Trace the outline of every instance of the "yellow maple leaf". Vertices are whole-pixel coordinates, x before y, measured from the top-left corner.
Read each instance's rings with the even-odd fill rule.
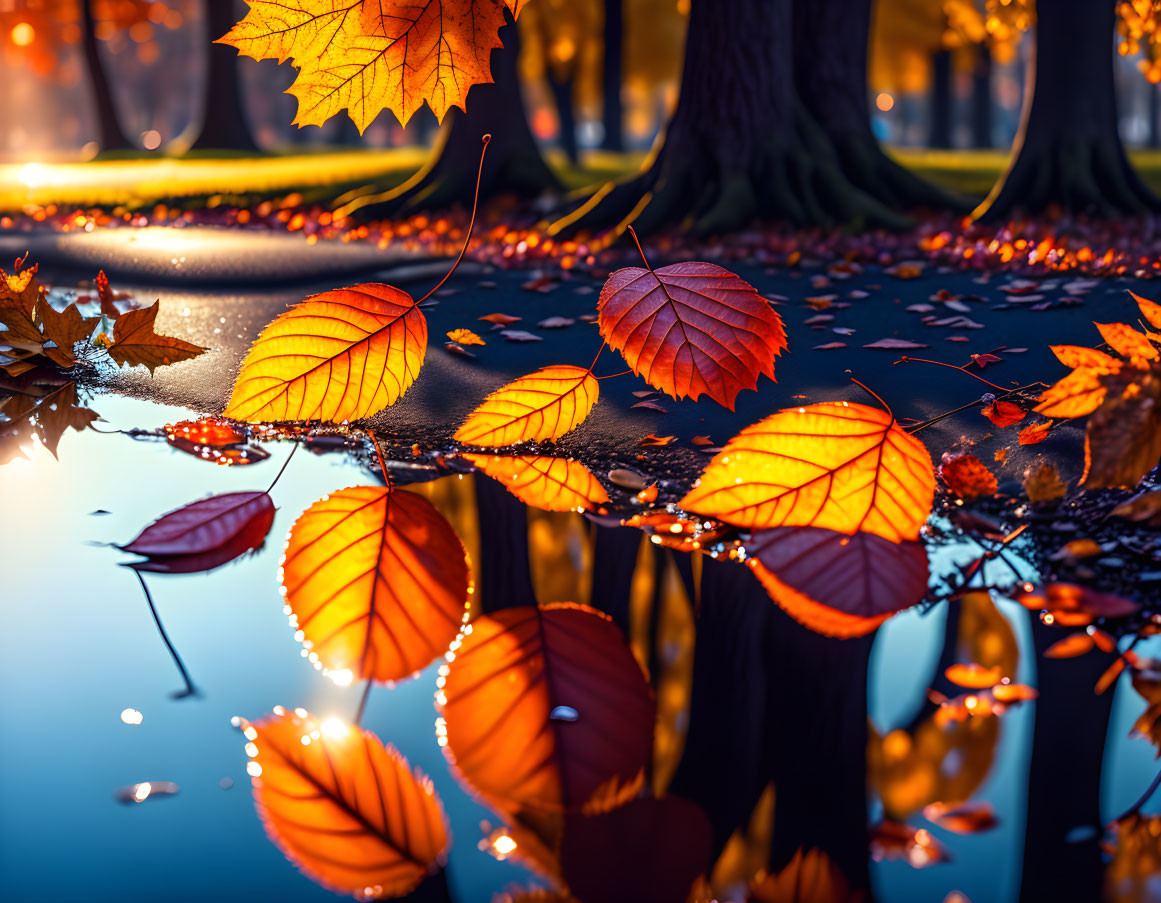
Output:
[[[453,342],[463,345],[476,345],[483,346],[487,343],[477,334],[470,330],[462,328],[457,328],[446,333],[448,339]]]
[[[321,125],[345,108],[361,133],[383,109],[390,109],[404,126],[426,100],[440,121],[453,105],[466,109],[466,95],[472,85],[491,82],[490,53],[501,44],[497,32],[505,23],[505,9],[517,16],[525,0],[426,0],[420,3],[403,0],[249,0],[248,14],[218,41],[256,59],[290,60],[300,73],[288,91],[300,101],[295,125]]]

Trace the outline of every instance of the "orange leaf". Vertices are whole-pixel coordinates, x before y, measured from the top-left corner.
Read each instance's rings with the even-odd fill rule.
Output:
[[[153,330],[160,302],[156,300],[151,307],[131,310],[123,314],[114,322],[112,343],[106,349],[111,358],[119,365],[143,365],[153,372],[157,367],[189,359],[204,353],[206,349],[173,337],[159,335]]]
[[[998,486],[997,479],[975,455],[969,454],[952,455],[946,452],[938,469],[940,476],[949,489],[965,500],[991,496],[997,491]]]
[[[426,355],[427,331],[426,319],[409,294],[385,284],[367,283],[314,295],[281,314],[265,328],[248,353],[237,378],[225,415],[244,421],[324,420],[336,423],[368,417],[395,403],[416,379]]]
[[[1063,497],[1067,491],[1067,487],[1060,478],[1056,468],[1051,464],[1043,464],[1034,469],[1026,470],[1023,485],[1030,500],[1037,503],[1049,501]]]
[[[487,344],[479,335],[470,330],[462,328],[458,328],[446,333],[448,339],[453,342],[463,345],[476,345],[483,346]]]
[[[1077,346],[1050,346],[1058,359],[1073,371],[1041,394],[1035,411],[1049,417],[1074,418],[1084,416],[1096,410],[1104,400],[1108,390],[1100,377],[1117,373],[1123,368],[1123,362],[1094,349]]]
[[[620,350],[633,371],[655,387],[680,400],[687,396],[695,400],[704,393],[732,411],[738,391],[756,388],[759,374],[774,378],[774,359],[788,346],[781,318],[755,289],[736,275],[714,264],[696,262],[676,264],[658,269],[626,268],[613,273],[602,288],[598,305],[600,333],[613,349]]]
[[[986,802],[935,802],[924,807],[923,814],[925,818],[945,829],[956,833],[965,834],[979,833],[996,827],[998,823],[992,805]]]
[[[1161,329],[1161,305],[1146,299],[1130,291],[1128,292],[1134,300],[1138,304],[1141,314],[1150,325],[1157,329]]]
[[[1084,654],[1091,650],[1094,646],[1093,638],[1085,632],[1077,632],[1057,641],[1047,648],[1043,654],[1045,658],[1062,659],[1076,657]]]
[[[1108,324],[1094,323],[1106,343],[1115,351],[1127,358],[1138,358],[1146,360],[1157,360],[1161,355],[1146,335],[1123,323],[1112,323]]]
[[[514,457],[466,454],[464,458],[504,486],[512,494],[530,506],[549,511],[593,510],[609,500],[607,492],[585,466],[577,460],[544,456],[528,456]]]
[[[1052,425],[1050,421],[1041,423],[1031,424],[1022,429],[1018,435],[1018,441],[1021,446],[1026,445],[1037,444],[1043,441],[1048,437]]]
[[[78,342],[90,338],[99,317],[83,318],[75,303],[71,304],[62,312],[58,312],[43,299],[37,304],[36,317],[40,323],[44,338],[52,341],[56,348],[44,348],[43,353],[61,367],[68,368],[75,364],[74,345]]]
[[[650,688],[619,630],[607,616],[590,608],[569,603],[507,608],[476,619],[455,655],[439,697],[446,726],[446,752],[462,776],[491,803],[503,809],[605,811],[636,795],[652,750],[654,703]]]
[[[859,532],[852,537],[822,529],[807,527],[783,527],[755,532],[747,548],[747,562],[774,601],[803,625],[826,636],[848,637],[868,634],[897,612],[921,601],[927,589],[929,573],[927,555],[921,543],[909,541],[894,543],[873,534]]]
[[[952,665],[945,670],[945,677],[953,684],[970,689],[986,689],[998,684],[1003,676],[1003,670],[999,665],[988,668],[975,663],[958,663]]]
[[[503,447],[527,441],[545,441],[558,439],[581,423],[599,399],[599,383],[589,370],[571,365],[551,365],[515,380],[488,395],[480,406],[476,408],[454,435],[456,440],[467,445],[487,447]]]
[[[463,107],[471,85],[491,82],[490,59],[492,49],[502,46],[497,33],[504,24],[506,7],[516,16],[524,0],[445,0],[439,3],[410,3],[405,0],[352,0],[343,4],[325,0],[251,0],[247,16],[217,42],[234,46],[243,54],[258,59],[292,60],[299,76],[287,91],[300,101],[296,125],[320,125],[345,108],[361,133],[383,109],[390,109],[404,126],[426,100],[440,120],[452,106]]]
[[[1096,618],[1118,618],[1127,617],[1138,611],[1140,607],[1137,603],[1119,596],[1068,583],[1052,583],[1040,590],[1019,595],[1016,600],[1027,608],[1034,610],[1046,609],[1052,613],[1058,622],[1070,626],[1079,626],[1089,624]]]
[[[1113,686],[1125,668],[1126,664],[1124,657],[1117,657],[1101,676],[1094,688],[1094,695],[1101,695]]]
[[[312,504],[292,526],[281,568],[281,579],[292,624],[328,671],[350,671],[354,679],[368,678],[383,682],[396,681],[416,673],[446,651],[461,629],[472,588],[466,552],[449,524],[427,500],[411,492],[376,486],[343,488]]]
[[[1030,686],[1014,683],[1000,683],[991,689],[991,695],[998,702],[1006,704],[1033,700],[1039,697],[1039,692]]]
[[[847,534],[868,531],[894,542],[916,538],[930,511],[935,491],[930,454],[918,440],[901,429],[889,413],[857,403],[833,402],[783,410],[741,431],[710,462],[700,480],[680,503],[683,508],[752,530],[780,526],[814,526]]]
[[[866,896],[860,891],[853,891],[841,869],[820,849],[803,850],[799,848],[789,862],[778,872],[767,874],[752,890],[748,903],[856,903],[862,903]]]
[[[321,723],[302,708],[290,712],[276,706],[274,715],[252,724],[244,722],[256,808],[269,837],[296,866],[323,887],[363,899],[406,895],[441,864],[449,842],[444,812],[429,778],[412,770],[405,758],[370,732],[330,719]]]
[[[639,441],[638,445],[642,447],[667,446],[676,440],[676,436],[657,436],[653,434],[648,434]]]
[[[24,260],[17,260],[15,269],[12,275],[0,268],[0,324],[4,324],[7,330],[0,334],[0,340],[9,343],[22,343],[39,345],[44,341],[41,332],[34,320],[34,312],[41,294],[41,287],[35,276],[38,269],[37,265],[21,270]]]
[[[997,400],[981,409],[981,413],[1000,429],[1021,421],[1025,416],[1025,412],[1018,406],[1010,402]]]

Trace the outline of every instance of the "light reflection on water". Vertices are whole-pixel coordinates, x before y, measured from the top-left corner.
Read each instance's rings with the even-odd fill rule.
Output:
[[[61,442],[59,464],[41,447],[0,470],[0,495],[8,511],[3,549],[5,646],[0,671],[5,691],[0,709],[6,735],[0,760],[0,896],[13,900],[203,900],[231,887],[255,888],[262,899],[327,900],[335,897],[296,872],[267,839],[253,810],[242,738],[231,717],[257,718],[278,704],[305,707],[321,721],[353,717],[362,688],[325,681],[303,657],[286,622],[274,577],[285,533],[302,509],[336,488],[370,481],[348,456],[299,454],[273,493],[278,510],[269,540],[257,553],[209,574],[147,577],[161,617],[201,693],[178,702],[169,697],[182,684],[154,628],[133,573],[116,565],[128,557],[104,543],[126,541],[156,516],[203,495],[265,487],[290,449],[273,443],[271,461],[246,468],[217,468],[157,444],[71,431]],[[897,861],[872,865],[873,887],[882,900],[940,900],[956,889],[975,902],[1016,900],[1019,890],[1027,777],[1036,704],[1023,704],[1004,715],[990,766],[974,797],[994,804],[999,827],[967,837],[928,827],[954,853],[953,863],[920,871]],[[431,776],[448,812],[453,840],[448,869],[454,899],[479,901],[513,883],[528,883],[530,872],[480,850],[496,819],[453,779],[435,738],[434,663],[416,679],[372,691],[363,724],[400,749],[412,765]],[[867,713],[880,735],[908,723],[920,708],[938,658],[948,606],[904,612],[879,631],[872,651]],[[541,601],[589,601],[594,550],[577,515],[530,513],[531,580]],[[649,543],[642,543],[629,592],[630,641],[640,658],[655,661],[679,688],[692,667],[692,622],[677,601],[660,623],[667,633],[646,644],[639,599],[683,599],[677,568],[653,572]],[[1109,818],[1132,802],[1155,771],[1149,744],[1126,738],[1143,702],[1121,682],[1109,731],[1102,802]],[[412,487],[431,498],[454,525],[479,568],[481,541],[470,480],[451,477],[434,486]],[[188,417],[188,411],[106,396],[99,403],[102,430],[148,428]],[[687,696],[670,689],[659,693],[659,733],[675,757],[688,724]],[[1037,683],[1027,613],[1015,603],[998,603],[1019,645],[1018,682]],[[159,804],[116,806],[114,791],[171,781],[181,791]],[[944,570],[953,556],[975,557],[974,549],[947,547],[933,551],[933,571]]]

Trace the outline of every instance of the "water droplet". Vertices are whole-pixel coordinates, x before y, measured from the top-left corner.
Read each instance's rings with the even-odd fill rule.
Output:
[[[574,708],[563,705],[555,707],[550,714],[550,719],[568,722],[574,722],[578,720],[579,714]]]

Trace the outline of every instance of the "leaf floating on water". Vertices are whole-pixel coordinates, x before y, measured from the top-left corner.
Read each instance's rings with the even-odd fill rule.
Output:
[[[747,547],[747,563],[775,602],[803,625],[826,636],[845,637],[866,635],[897,612],[919,602],[926,593],[929,574],[927,554],[922,544],[914,541],[892,542],[871,533],[858,533],[852,536],[812,527],[782,527],[755,532]]]
[[[902,430],[888,412],[858,404],[833,402],[783,410],[741,431],[710,462],[698,483],[680,503],[681,507],[743,528],[760,529],[783,526],[813,526],[851,535],[864,530],[892,541],[915,540],[930,511],[934,495],[934,477],[929,453],[919,440]]]
[[[327,671],[385,682],[401,680],[421,670],[446,651],[461,630],[472,589],[467,553],[450,525],[426,499],[412,492],[377,486],[344,488],[315,502],[293,523],[281,569],[281,580],[293,625]]]
[[[520,316],[513,316],[502,313],[493,313],[477,318],[480,320],[492,323],[494,328],[506,326],[522,320]]]
[[[256,807],[268,836],[300,870],[327,889],[365,899],[406,895],[441,865],[449,843],[445,814],[429,778],[414,770],[392,746],[384,746],[374,734],[332,718],[321,722],[302,708],[289,711],[276,706],[275,715],[251,724],[243,721]]]
[[[572,459],[543,456],[523,456],[517,457],[465,454],[464,458],[501,484],[512,494],[530,506],[549,511],[595,510],[609,500],[606,490],[584,465]]]
[[[994,829],[998,824],[993,806],[986,802],[967,802],[940,802],[932,803],[924,807],[923,816],[946,830],[961,834],[972,834]]]
[[[503,810],[528,809],[543,811],[605,811],[636,795],[652,751],[654,708],[653,693],[620,632],[607,616],[588,607],[565,602],[544,606],[522,606],[501,610],[476,619],[455,655],[439,698],[446,727],[446,752],[461,776],[490,802]],[[561,705],[580,713],[576,721],[550,718]]]
[[[85,318],[81,316],[75,303],[71,304],[62,312],[56,311],[43,297],[36,307],[36,316],[40,324],[44,337],[55,344],[55,348],[44,347],[43,353],[59,366],[67,369],[76,363],[74,344],[89,339],[99,319],[98,317]]]
[[[928,344],[920,343],[909,340],[892,338],[884,338],[862,346],[867,349],[900,350],[910,350],[921,349],[930,347]]]
[[[688,262],[655,269],[627,268],[613,272],[602,289],[598,305],[600,333],[612,348],[621,352],[631,368],[650,384],[678,400],[688,397],[694,400],[705,394],[732,411],[739,391],[756,388],[759,374],[774,379],[775,358],[788,347],[782,319],[752,286],[728,270],[711,263]]]
[[[467,445],[486,447],[503,447],[527,441],[545,441],[558,439],[581,423],[587,416],[599,398],[599,383],[589,370],[571,365],[551,365],[513,381],[488,395],[453,435],[456,440]]]
[[[367,283],[314,295],[281,314],[265,328],[248,353],[237,378],[224,415],[249,422],[302,420],[341,422],[369,417],[397,401],[416,380],[425,359],[427,340],[426,319],[409,294],[385,284]]]
[[[1026,416],[1024,411],[1014,403],[998,400],[981,408],[981,414],[999,428],[1004,428],[1020,421]]]
[[[1004,676],[1002,666],[985,667],[976,663],[958,663],[950,666],[945,670],[945,676],[949,682],[968,689],[986,689],[998,684]]]
[[[152,306],[128,311],[116,319],[113,328],[113,341],[106,349],[111,358],[119,365],[145,365],[151,373],[158,367],[190,359],[204,353],[207,349],[177,338],[157,334],[153,328],[159,309],[160,302],[156,300]]]

